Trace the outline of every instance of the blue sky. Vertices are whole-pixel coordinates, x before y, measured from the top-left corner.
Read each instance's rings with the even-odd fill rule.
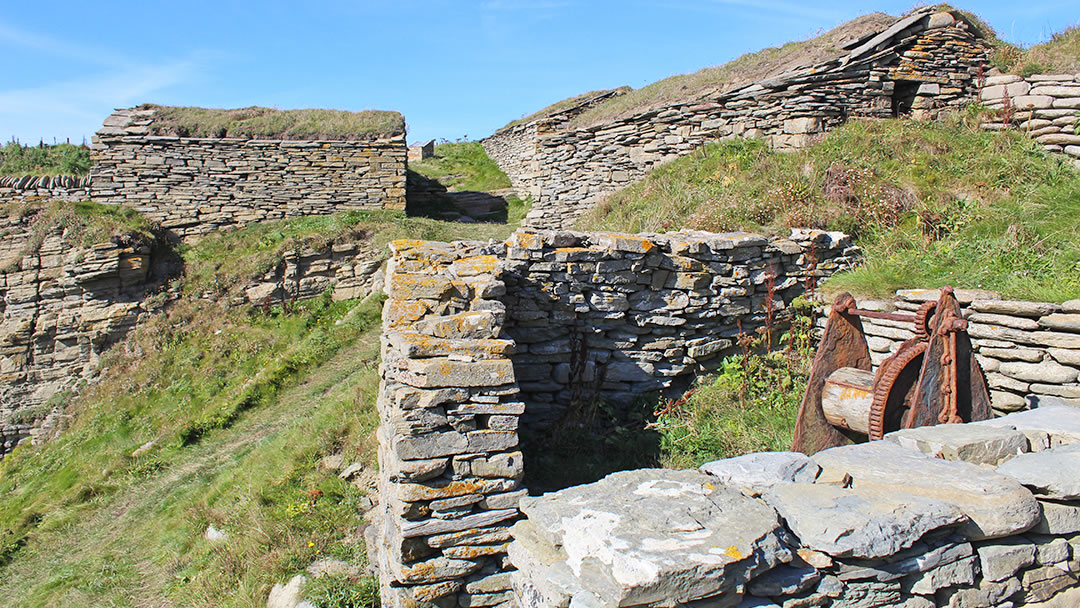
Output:
[[[908,1],[688,0],[570,2],[554,0],[419,0],[315,2],[246,2],[190,0],[123,2],[34,2],[5,0],[0,20],[0,139],[28,142],[89,138],[113,108],[148,103],[213,107],[268,106],[282,108],[390,109],[405,114],[410,140],[482,138],[500,126],[555,101],[587,90],[629,85],[636,88],[665,77],[723,63],[743,53],[810,37],[866,12],[881,11],[896,15],[917,6]],[[1005,39],[1026,45],[1044,41],[1055,31],[1080,22],[1077,0],[1057,1],[956,3],[983,16]]]

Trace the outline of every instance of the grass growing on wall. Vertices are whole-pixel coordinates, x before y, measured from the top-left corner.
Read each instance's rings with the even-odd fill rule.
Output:
[[[18,234],[27,236],[22,247],[7,260],[0,260],[0,272],[10,270],[26,256],[36,254],[47,236],[51,234],[62,234],[67,245],[73,247],[84,247],[99,243],[112,241],[129,245],[153,243],[156,239],[157,227],[136,211],[112,205],[84,202],[60,202],[8,205],[5,211],[9,220],[17,220],[22,228],[0,229],[0,239]]]
[[[26,175],[45,176],[65,175],[74,176],[83,176],[89,173],[91,165],[89,150],[86,146],[67,144],[25,146],[13,141],[0,148],[0,176],[22,176]]]
[[[988,133],[977,128],[979,108],[944,123],[905,120],[851,121],[808,148],[792,153],[773,153],[763,142],[736,140],[713,144],[651,172],[644,180],[609,197],[578,222],[580,228],[638,232],[691,228],[716,231],[742,229],[781,234],[794,225],[840,230],[853,234],[864,249],[864,263],[857,271],[830,279],[830,289],[846,288],[865,295],[885,296],[900,288],[952,286],[990,289],[1012,298],[1059,301],[1080,296],[1080,174],[1061,157],[1047,153],[1020,132]]]
[[[322,109],[281,110],[254,106],[236,109],[217,109],[144,105],[140,109],[151,109],[155,111],[150,129],[152,134],[191,137],[216,137],[299,140],[312,139],[350,140],[383,137],[404,133],[404,117],[398,112],[368,110],[357,112]]]

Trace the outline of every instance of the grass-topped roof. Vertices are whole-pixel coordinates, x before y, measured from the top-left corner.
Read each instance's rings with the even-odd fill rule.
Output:
[[[255,106],[236,109],[213,109],[193,107],[176,107],[147,104],[138,108],[154,111],[150,128],[150,134],[189,137],[225,137],[247,139],[313,140],[317,139],[336,140],[369,140],[401,134],[405,129],[404,117],[399,112],[370,110],[356,112],[322,109],[281,110]]]

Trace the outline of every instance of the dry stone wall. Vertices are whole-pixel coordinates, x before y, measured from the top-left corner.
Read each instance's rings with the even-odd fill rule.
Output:
[[[1080,407],[1049,406],[980,423],[936,426],[895,432],[881,441],[829,449],[810,456],[787,452],[757,453],[705,464],[700,472],[648,469],[615,473],[598,482],[519,501],[525,518],[511,527],[511,580],[520,608],[584,606],[710,606],[768,608],[800,606],[926,608],[973,608],[1027,606],[1076,606],[1080,594]]]
[[[1015,75],[1000,75],[988,77],[979,99],[991,109],[1000,110],[999,114],[993,121],[983,124],[983,128],[990,130],[1019,129],[1027,134],[1049,151],[1066,155],[1072,164],[1080,169],[1080,74],[1039,74],[1026,77]]]
[[[505,243],[395,241],[387,270],[383,328],[379,440],[381,513],[369,531],[382,576],[384,605],[501,606],[513,602],[506,551],[510,526],[519,516],[518,503],[525,494],[519,429],[544,430],[578,398],[619,399],[669,386],[717,363],[740,329],[749,332],[766,322],[770,301],[778,324],[791,300],[822,277],[849,265],[856,250],[844,234],[797,230],[790,239],[767,239],[756,235],[685,232],[661,235],[519,231]]]
[[[22,253],[30,237],[29,227],[20,220],[5,219],[3,229],[7,233],[0,246],[0,457],[26,438],[49,432],[66,403],[49,402],[56,396],[73,389],[95,376],[100,355],[125,335],[147,311],[143,301],[150,267],[149,246],[103,243],[87,248],[73,247],[60,230],[46,235],[33,254]]]
[[[71,202],[90,200],[90,176],[28,176],[0,176],[0,204],[11,203],[36,203],[52,201]]]
[[[998,295],[987,291],[958,289],[956,293],[969,327],[974,352],[986,375],[991,391],[992,406],[998,414],[1047,405],[1080,406],[1080,300],[1073,300],[1060,305],[1052,303],[1002,300]],[[862,320],[875,368],[905,340],[914,336],[909,323],[867,318]],[[901,290],[893,301],[861,301],[860,307],[884,311],[915,311],[925,301],[939,299],[939,290]]]
[[[92,148],[91,197],[95,202],[132,207],[179,236],[186,237],[257,222],[357,209],[405,209],[406,146],[404,133],[380,139],[361,141],[294,141],[224,138],[198,138],[148,135],[153,118],[153,110],[125,109],[112,114],[95,137]]]
[[[979,32],[957,14],[919,9],[876,35],[853,43],[846,55],[826,63],[805,67],[703,99],[648,110],[630,117],[583,128],[567,128],[567,120],[560,115],[502,130],[482,142],[489,154],[509,176],[520,197],[532,196],[533,204],[525,225],[541,228],[566,228],[607,194],[635,182],[654,167],[687,154],[709,142],[737,137],[766,139],[777,150],[807,146],[814,137],[852,117],[884,117],[908,113],[917,118],[932,118],[945,109],[956,109],[976,97],[988,50]]]

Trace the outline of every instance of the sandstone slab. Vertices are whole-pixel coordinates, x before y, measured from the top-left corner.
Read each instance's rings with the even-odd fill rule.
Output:
[[[1080,443],[1080,408],[1062,405],[1040,407],[1026,411],[1013,413],[999,418],[973,423],[972,425],[1010,427],[1025,433],[1030,437],[1038,432],[1047,435],[1054,444],[1063,444]]]
[[[966,424],[946,424],[901,430],[886,435],[885,439],[907,448],[916,450],[931,457],[968,462],[974,464],[984,464],[995,465],[1028,451],[1028,439],[1022,432],[1003,427],[983,427]]]
[[[596,483],[573,487],[543,496],[523,498],[520,509],[529,517],[528,526],[515,526],[515,542],[511,544],[510,558],[545,563],[545,567],[531,568],[525,585],[551,585],[540,579],[569,571],[582,590],[607,606],[631,606],[664,600],[685,602],[721,594],[792,557],[781,541],[782,529],[773,510],[734,490],[716,486],[715,479],[695,471],[670,471],[648,469],[615,473]],[[518,530],[533,530],[519,537]]]
[[[899,492],[883,491],[876,488],[842,488],[834,486],[799,484],[779,484],[764,495],[765,501],[779,513],[804,546],[836,557],[879,558],[891,555],[911,546],[929,531],[967,521],[958,507],[944,502]]]
[[[879,441],[835,448],[816,453],[813,458],[823,469],[819,482],[850,477],[852,488],[869,488],[888,492],[912,494],[953,505],[971,520],[961,526],[962,533],[972,540],[1005,536],[1026,530],[1037,522],[1039,515],[1038,505],[1030,492],[1013,479],[969,463],[936,459],[890,442]]]
[[[1025,454],[997,467],[997,471],[1015,479],[1028,488],[1038,497],[1060,500],[1073,500],[1080,499],[1080,443],[1053,448],[1035,453]]]
[[[739,488],[746,488],[758,493],[763,492],[779,483],[812,483],[820,471],[820,467],[804,454],[793,452],[759,452],[710,462],[701,466],[698,470],[716,478],[719,483]]]
[[[1000,582],[1014,575],[1021,569],[1032,565],[1035,560],[1035,545],[1022,538],[1011,538],[980,546],[977,550],[983,576],[991,581]]]

